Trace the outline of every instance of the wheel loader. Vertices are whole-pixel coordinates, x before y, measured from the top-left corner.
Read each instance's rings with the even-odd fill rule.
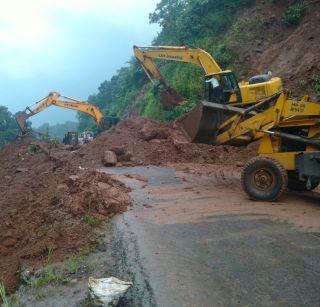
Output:
[[[247,108],[242,108],[204,101],[199,103],[192,111],[180,119],[182,130],[191,142],[196,142],[221,145],[226,144],[237,146],[244,146],[256,141],[260,140],[258,156],[250,160],[245,166],[242,173],[242,186],[244,190],[252,199],[262,201],[276,201],[287,188],[298,191],[314,190],[320,184],[320,104],[313,102],[306,96],[299,100],[291,99],[289,93],[281,92],[265,99]]]
[[[245,166],[242,173],[241,180],[243,189],[252,199],[260,201],[276,201],[287,188],[298,191],[314,190],[320,183],[320,104],[310,101],[309,97],[305,96],[300,100],[290,99],[290,93],[283,90],[281,78],[272,77],[271,73],[252,77],[247,82],[238,82],[233,72],[229,71],[223,71],[212,57],[206,52],[200,49],[191,49],[187,47],[172,47],[166,46],[138,47],[134,46],[134,52],[149,78],[155,77],[163,84],[168,95],[172,93],[170,104],[177,105],[182,103],[182,99],[175,99],[180,96],[167,85],[163,77],[155,64],[154,59],[192,63],[204,69],[207,95],[207,101],[199,102],[193,110],[180,119],[182,129],[190,142],[194,142],[220,145],[225,144],[237,146],[244,146],[256,141],[260,141],[258,156],[250,160]]]

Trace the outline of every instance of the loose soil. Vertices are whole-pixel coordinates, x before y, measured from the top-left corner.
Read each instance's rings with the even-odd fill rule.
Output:
[[[131,204],[131,199],[127,194],[128,190],[124,185],[110,176],[89,168],[79,169],[80,162],[77,156],[61,147],[50,149],[46,144],[29,138],[12,143],[1,150],[0,161],[1,165],[0,174],[0,234],[0,280],[4,282],[6,289],[12,293],[19,281],[19,273],[24,267],[35,268],[47,263],[49,256],[51,261],[60,261],[70,255],[74,255],[88,248],[88,244],[93,244],[97,241],[89,222],[97,223],[101,220],[126,210],[127,206]]]
[[[98,137],[94,142],[79,149],[58,145],[54,146],[31,138],[16,141],[1,150],[0,191],[0,230],[1,234],[0,245],[0,277],[9,292],[13,292],[19,281],[19,273],[24,267],[35,268],[45,264],[50,256],[50,261],[59,261],[84,250],[91,244],[95,243],[96,239],[91,226],[104,219],[125,211],[131,203],[127,188],[109,175],[96,171],[101,165],[101,160],[106,150],[113,150],[118,156],[118,166],[139,165],[164,165],[170,163],[199,163],[203,165],[213,163],[225,165],[241,166],[249,158],[256,154],[254,149],[225,146],[216,146],[188,143],[176,123],[165,123],[145,118],[137,118],[124,121]]]
[[[189,162],[210,164],[215,163],[223,164],[227,165],[237,163],[243,163],[256,154],[254,146],[249,147],[215,146],[203,144],[192,144],[188,142],[179,128],[178,123],[167,123],[145,118],[133,118],[122,122],[110,130],[103,133],[91,144],[80,150],[78,154],[84,158],[90,164],[100,161],[104,152],[110,150],[116,152],[118,156],[118,166],[151,165],[165,165],[168,163],[185,163]]]

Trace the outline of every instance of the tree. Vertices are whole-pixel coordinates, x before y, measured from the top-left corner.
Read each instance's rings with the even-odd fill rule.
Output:
[[[7,107],[1,106],[0,107],[0,146],[2,146],[14,140],[18,134],[19,130],[15,120],[11,112],[9,112]]]

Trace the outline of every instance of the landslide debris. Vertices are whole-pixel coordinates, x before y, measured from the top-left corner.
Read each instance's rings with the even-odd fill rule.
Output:
[[[127,206],[131,204],[131,199],[127,194],[128,190],[124,185],[108,175],[89,168],[80,167],[81,161],[77,156],[61,147],[50,149],[47,144],[31,139],[24,139],[5,146],[0,152],[0,234],[0,280],[4,282],[6,289],[10,292],[14,290],[19,280],[19,270],[24,266],[37,268],[47,262],[49,253],[52,261],[59,261],[84,250],[91,244],[97,242],[91,226],[86,221],[88,217],[98,222],[106,218],[125,211]]]
[[[168,163],[191,163],[228,164],[233,164],[237,161],[245,162],[250,158],[256,155],[256,151],[251,148],[227,146],[215,146],[203,144],[197,144],[189,143],[179,128],[178,124],[173,122],[162,122],[146,118],[139,117],[126,120],[109,130],[103,133],[92,143],[79,150],[78,154],[86,160],[90,165],[102,160],[106,162],[105,153],[110,156],[109,150],[117,154],[118,166],[137,165],[164,165]]]
[[[50,146],[46,143],[29,138],[18,140],[0,150],[0,188],[0,278],[11,293],[19,283],[19,270],[24,266],[36,268],[47,263],[49,253],[52,261],[59,261],[86,249],[88,245],[96,242],[96,238],[88,220],[92,219],[99,221],[125,211],[131,203],[131,199],[128,195],[129,190],[125,186],[110,175],[97,171],[103,162],[109,165],[111,160],[115,161],[117,166],[152,165],[165,165],[169,163],[190,163],[231,165],[235,167],[256,154],[254,149],[188,143],[176,123],[166,123],[146,118],[136,118],[126,120],[100,135],[95,141],[80,148],[72,148],[61,145]]]

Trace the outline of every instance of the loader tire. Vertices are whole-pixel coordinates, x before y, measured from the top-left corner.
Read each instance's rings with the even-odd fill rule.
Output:
[[[311,191],[318,187],[319,185],[319,181],[313,181],[311,182],[311,186],[308,190],[307,186],[307,183],[308,182],[299,180],[299,178],[297,174],[293,173],[288,173],[288,188],[293,191]]]
[[[287,172],[281,164],[277,160],[267,157],[255,157],[248,162],[245,166],[242,175],[241,180],[244,191],[248,194],[251,199],[259,201],[274,201],[280,198],[280,197],[287,188],[288,182],[288,177]]]

